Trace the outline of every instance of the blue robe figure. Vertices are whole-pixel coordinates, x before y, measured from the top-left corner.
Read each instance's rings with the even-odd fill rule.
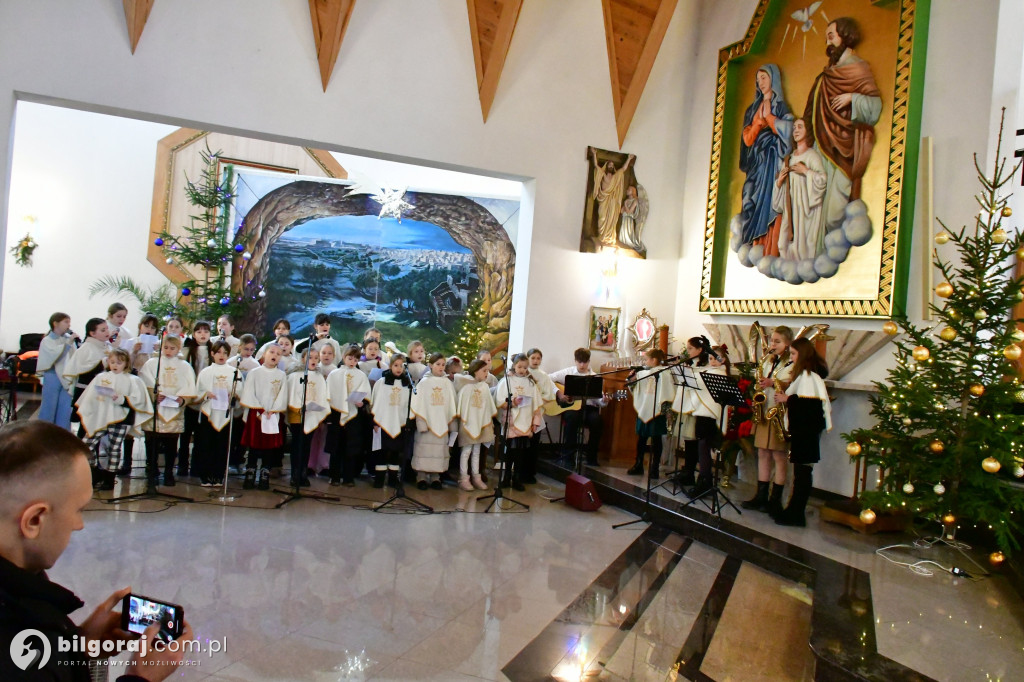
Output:
[[[741,229],[741,243],[750,243],[768,233],[778,214],[771,207],[773,185],[783,159],[793,151],[792,135],[793,117],[783,95],[780,70],[776,64],[765,64],[757,70],[754,101],[745,112],[739,167],[746,175],[742,190],[742,200],[739,218]],[[761,110],[767,93],[771,93],[770,104],[767,108],[770,113]],[[766,245],[766,254],[770,247]]]

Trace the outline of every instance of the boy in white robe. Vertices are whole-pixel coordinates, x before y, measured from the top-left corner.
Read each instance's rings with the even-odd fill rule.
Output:
[[[540,368],[543,358],[542,352],[538,347],[527,350],[527,356],[529,360],[529,371],[536,383],[544,405],[556,403],[556,388],[548,374]],[[526,484],[536,484],[536,465],[540,450],[541,430],[531,437],[530,448],[523,464],[522,479]],[[546,422],[542,420],[540,430],[548,428]]]
[[[353,344],[346,349],[342,357],[343,365],[329,375],[327,380],[328,392],[332,409],[326,446],[330,455],[329,472],[332,485],[354,486],[355,476],[362,470],[365,446],[365,433],[372,423],[368,409],[371,387],[366,375],[357,367],[362,352],[358,345]]]
[[[404,371],[405,357],[396,353],[391,359],[389,367],[373,386],[371,397],[371,408],[374,424],[373,431],[380,434],[381,449],[373,452],[375,476],[374,487],[379,489],[384,486],[386,474],[389,485],[397,487],[400,483],[400,467],[408,436],[410,419],[412,415],[410,410],[411,380]]]
[[[211,358],[213,363],[198,373],[197,380],[197,397],[200,413],[193,467],[203,487],[214,487],[222,483],[228,454],[230,426],[233,418],[233,401],[240,393],[243,380],[241,370],[226,363],[232,350],[228,341],[218,340],[212,344]]]

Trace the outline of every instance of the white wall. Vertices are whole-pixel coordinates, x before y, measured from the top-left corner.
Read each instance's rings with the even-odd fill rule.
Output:
[[[980,0],[969,2],[932,1],[921,129],[921,136],[934,138],[934,214],[951,226],[970,222],[977,208],[972,196],[978,189],[971,157],[976,151],[982,161],[990,157],[1001,106],[1009,106],[1007,121],[1017,120],[1013,108],[1021,81],[1021,17],[1024,7],[1018,0]],[[702,257],[718,49],[743,38],[758,0],[736,0],[728,3],[707,2],[702,5],[700,19],[702,29],[693,68],[695,74],[690,91],[695,102],[686,122],[691,130],[683,189],[683,248],[679,266],[677,303],[674,328],[678,338],[701,332],[700,325],[713,322],[748,324],[756,318],[745,316],[711,316],[698,313]],[[852,491],[853,472],[839,434],[870,423],[866,393],[838,390],[834,406],[836,426],[823,440],[823,461],[815,471],[815,486],[846,494]],[[922,318],[921,231],[935,232],[922,224],[919,188],[907,298],[908,316],[914,321]],[[884,348],[843,379],[857,384],[883,379],[892,362],[892,354]],[[837,328],[880,329],[881,321],[824,319]],[[786,324],[799,328],[807,319],[762,317],[762,324]],[[1012,135],[1003,153],[1012,156]]]
[[[155,4],[135,55],[130,55],[120,3],[105,0],[11,0],[0,4],[0,127],[10,127],[15,97],[66,100],[81,106],[135,115],[141,118],[300,142],[341,152],[369,154],[451,168],[533,179],[534,220],[529,276],[523,277],[512,328],[522,328],[522,344],[544,347],[551,366],[570,364],[572,348],[585,342],[587,308],[594,303],[622,305],[627,316],[646,306],[660,319],[671,320],[674,309],[683,164],[678,152],[685,144],[684,111],[689,58],[694,48],[696,0],[680,1],[623,149],[638,155],[637,173],[654,204],[645,237],[653,258],[621,264],[622,293],[618,300],[595,300],[593,281],[598,256],[577,253],[586,179],[585,147],[617,148],[601,7],[591,0],[524,3],[488,124],[482,124],[465,5],[461,0],[381,0],[356,6],[328,91],[321,91],[307,5],[269,0],[184,0]],[[8,140],[0,141],[0,160],[10,153]],[[8,167],[3,167],[0,186],[6,186]],[[10,311],[0,309],[5,329]]]

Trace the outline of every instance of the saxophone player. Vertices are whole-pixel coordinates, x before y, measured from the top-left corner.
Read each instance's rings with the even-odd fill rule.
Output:
[[[757,492],[753,498],[742,502],[741,506],[746,509],[778,513],[782,509],[781,502],[788,466],[788,447],[784,435],[779,429],[780,420],[770,420],[766,418],[755,424],[753,432],[754,443],[758,453],[758,475]],[[792,363],[789,357],[789,348],[794,336],[793,332],[788,326],[777,326],[772,332],[767,355],[761,359],[761,377],[759,389],[764,391],[766,400],[763,406],[763,414],[767,415],[769,411],[776,407],[775,393],[777,388],[785,391],[792,379]]]

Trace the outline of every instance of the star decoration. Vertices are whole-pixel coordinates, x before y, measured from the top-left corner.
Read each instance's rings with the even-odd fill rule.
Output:
[[[382,188],[380,192],[369,197],[374,201],[382,206],[379,214],[378,219],[388,216],[396,218],[400,224],[403,210],[411,208],[414,206],[404,201],[406,190],[392,190]]]

